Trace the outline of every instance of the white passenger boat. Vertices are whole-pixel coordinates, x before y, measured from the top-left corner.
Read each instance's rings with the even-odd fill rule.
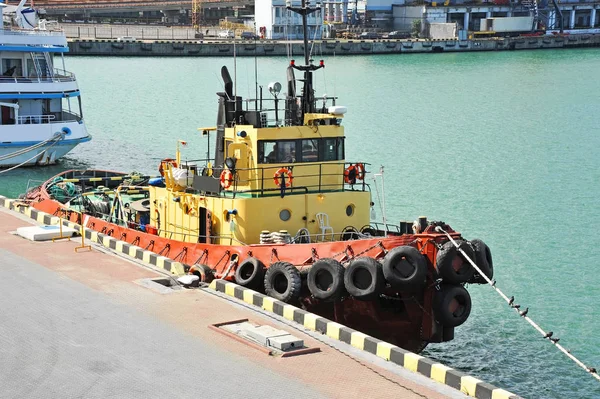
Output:
[[[64,55],[68,50],[67,40],[63,32],[52,28],[48,22],[39,19],[35,10],[24,6],[26,0],[22,0],[17,6],[6,5],[0,0],[0,12],[2,16],[0,27],[0,168],[22,165],[46,165],[54,163],[80,143],[91,140],[83,120],[79,87],[74,74],[65,70]],[[61,70],[55,67],[55,62],[60,62]]]

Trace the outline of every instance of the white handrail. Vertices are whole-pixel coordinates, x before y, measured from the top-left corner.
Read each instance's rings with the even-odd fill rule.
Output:
[[[18,123],[16,124],[31,124],[50,123],[50,121],[52,121],[56,119],[57,118],[53,115],[22,115],[17,118]]]
[[[52,83],[71,82],[76,80],[75,74],[71,72],[60,69],[55,68],[53,71],[53,76],[0,76],[0,83]]]

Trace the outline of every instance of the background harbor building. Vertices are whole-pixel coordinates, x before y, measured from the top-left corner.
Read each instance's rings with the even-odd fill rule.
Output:
[[[298,15],[286,9],[286,5],[295,6],[299,6],[300,0],[291,1],[279,0],[255,0],[255,18],[256,26],[264,28],[265,33],[263,35],[265,39],[282,39],[295,40],[303,38],[302,23],[302,18]],[[312,13],[307,16],[307,33],[309,39],[317,39],[322,37],[322,28],[324,23],[323,14],[323,7]],[[341,19],[341,13],[342,7],[340,2],[338,6],[334,7],[332,3],[328,3],[327,10],[329,11],[328,18],[333,18],[333,13],[337,14],[337,18]]]
[[[311,15],[309,25],[311,39],[327,38],[333,36],[328,32],[346,30],[360,32],[364,30],[414,32],[415,26],[420,24],[421,36],[428,36],[428,25],[434,23],[455,23],[458,31],[477,32],[483,30],[491,31],[481,21],[493,18],[520,17],[531,16],[534,21],[530,30],[563,30],[576,33],[594,33],[600,25],[600,0],[488,0],[446,0],[438,1],[404,0],[325,0],[319,3],[321,8],[318,14]],[[298,21],[287,13],[284,0],[139,0],[128,2],[113,0],[40,0],[35,2],[37,8],[45,12],[48,18],[72,22],[93,22],[191,25],[195,14],[200,15],[199,21],[202,26],[215,26],[225,20],[234,20],[243,23],[258,34],[263,26],[265,32],[264,37],[273,39],[298,38]]]

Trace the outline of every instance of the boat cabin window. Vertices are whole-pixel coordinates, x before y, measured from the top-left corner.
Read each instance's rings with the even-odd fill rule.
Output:
[[[22,59],[18,59],[4,58],[2,60],[2,64],[1,75],[5,77],[23,77]]]
[[[259,163],[264,163],[311,162],[344,160],[344,137],[337,138],[315,139],[285,140],[267,141],[259,141]]]
[[[296,141],[283,141],[278,141],[262,142],[262,147],[263,151],[262,154],[266,154],[263,159],[261,155],[262,163],[273,163],[296,162]]]
[[[0,105],[0,125],[11,125],[15,124],[15,109],[12,107]],[[9,102],[8,102],[9,105],[11,103]],[[6,101],[4,102],[7,103]]]
[[[343,140],[339,140],[336,138],[326,138],[328,139],[323,139],[324,143],[323,147],[323,161],[329,161],[340,160],[344,159],[344,155]]]

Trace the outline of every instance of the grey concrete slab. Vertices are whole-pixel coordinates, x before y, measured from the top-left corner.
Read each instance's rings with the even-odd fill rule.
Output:
[[[103,294],[0,248],[0,397],[5,398],[225,398],[262,398],[303,397],[318,398],[322,395],[310,387],[277,374],[227,350],[193,338],[160,321],[135,311]]]

